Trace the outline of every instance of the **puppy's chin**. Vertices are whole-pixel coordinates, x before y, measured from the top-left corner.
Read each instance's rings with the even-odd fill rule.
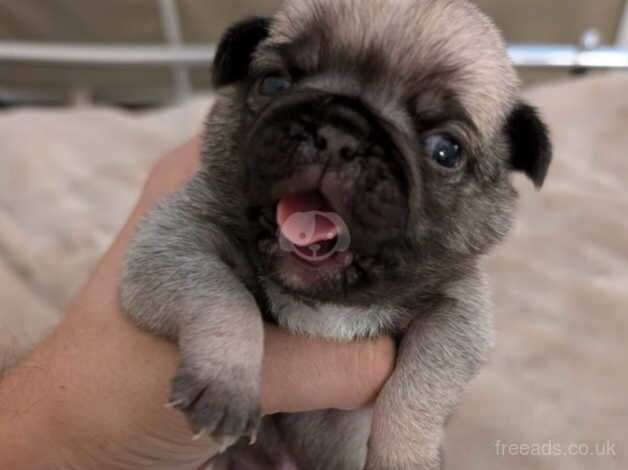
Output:
[[[324,301],[338,300],[350,291],[367,285],[367,273],[355,261],[355,254],[349,250],[316,257],[309,253],[307,248],[294,247],[290,250],[283,249],[278,238],[269,237],[259,242],[256,255],[258,262],[258,267],[263,277],[267,277],[285,289],[300,296]]]

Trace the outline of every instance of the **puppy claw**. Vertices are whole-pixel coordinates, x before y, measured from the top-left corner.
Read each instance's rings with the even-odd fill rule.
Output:
[[[184,399],[178,399],[166,403],[164,406],[165,407],[169,409],[176,409],[180,407],[184,404],[186,400]]]
[[[260,418],[258,385],[254,381],[254,375],[239,371],[231,371],[230,377],[236,377],[228,383],[213,378],[208,374],[198,374],[199,367],[194,367],[182,363],[172,382],[172,404],[185,415],[191,427],[195,431],[201,430],[195,437],[209,436],[221,445],[227,437],[238,439],[243,436],[249,436],[258,427]],[[225,448],[232,444],[227,442]]]
[[[217,439],[216,440],[219,446],[218,450],[218,454],[222,454],[237,441],[237,438],[233,437],[230,438],[225,436],[224,437]]]
[[[197,441],[204,437],[207,437],[208,435],[207,430],[208,429],[204,428],[199,431],[199,432],[195,434],[192,438],[193,441]]]

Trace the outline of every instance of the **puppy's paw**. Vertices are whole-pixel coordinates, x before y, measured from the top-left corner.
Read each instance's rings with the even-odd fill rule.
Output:
[[[426,452],[426,449],[417,449],[413,452],[409,452],[399,453],[397,449],[390,448],[386,449],[382,447],[376,450],[370,445],[366,464],[363,470],[443,470],[443,464],[442,451],[440,448],[435,452]]]
[[[249,436],[253,442],[261,420],[259,382],[259,378],[252,373],[247,373],[244,368],[234,368],[221,374],[205,374],[198,368],[182,363],[172,381],[171,406],[184,413],[193,431],[200,437],[204,435],[210,436],[217,441],[226,444],[243,436]]]

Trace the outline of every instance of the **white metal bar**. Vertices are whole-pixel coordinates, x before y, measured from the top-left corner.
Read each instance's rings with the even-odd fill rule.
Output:
[[[83,66],[159,66],[180,64],[192,67],[208,67],[212,60],[215,52],[215,45],[185,45],[177,48],[161,45],[139,45],[135,44],[115,45],[84,45],[49,43],[34,43],[14,41],[0,41],[0,60],[21,63],[30,63]],[[524,67],[593,68],[613,68],[624,69],[628,68],[628,47],[600,47],[590,50],[585,50],[579,46],[542,44],[512,44],[507,48],[511,58],[516,66]]]
[[[618,29],[616,44],[620,46],[628,47],[628,0],[625,3],[623,14]]]
[[[570,68],[628,68],[628,48],[612,47],[600,47],[588,50],[575,46],[551,45],[520,45],[512,44],[508,49],[511,59],[516,66],[527,67]]]
[[[180,25],[180,20],[177,7],[176,0],[159,0],[159,5],[160,13],[164,34],[169,45],[175,49],[180,48],[183,44],[182,35]],[[191,85],[188,71],[185,64],[177,63],[172,66],[172,71],[176,97],[182,99],[189,95],[191,91]]]
[[[118,66],[165,66],[178,64],[209,67],[213,58],[215,50],[214,45],[188,45],[175,48],[163,45],[149,45],[127,44],[108,45],[61,43],[48,43],[13,41],[0,41],[0,60],[22,63],[33,63],[53,65],[68,65],[79,66],[83,65]]]

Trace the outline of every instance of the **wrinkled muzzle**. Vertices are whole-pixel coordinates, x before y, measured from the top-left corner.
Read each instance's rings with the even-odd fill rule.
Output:
[[[254,122],[243,145],[242,154],[246,162],[248,190],[251,206],[273,208],[275,222],[279,228],[281,247],[291,247],[298,252],[328,250],[347,251],[349,244],[352,252],[374,256],[381,244],[402,237],[406,230],[409,207],[407,174],[402,157],[377,117],[358,100],[316,91],[297,91],[271,103]]]

